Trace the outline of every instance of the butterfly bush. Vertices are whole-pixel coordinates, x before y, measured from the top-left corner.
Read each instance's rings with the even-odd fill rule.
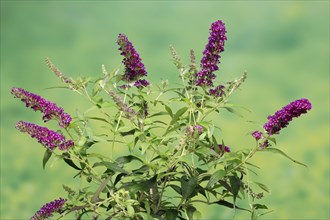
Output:
[[[258,174],[257,166],[250,161],[257,152],[269,152],[279,154],[298,164],[305,166],[276,147],[276,136],[292,119],[308,112],[312,108],[309,99],[303,98],[292,102],[269,117],[262,130],[249,131],[252,137],[247,137],[245,146],[235,146],[232,141],[238,138],[236,133],[225,140],[220,129],[218,119],[223,117],[223,111],[241,115],[229,100],[232,94],[241,86],[248,76],[246,72],[236,79],[225,83],[216,81],[220,55],[224,50],[227,30],[223,22],[219,20],[211,24],[210,35],[200,63],[196,62],[195,50],[190,50],[190,63],[185,65],[174,47],[170,46],[173,62],[178,71],[178,81],[172,85],[167,79],[158,84],[149,83],[146,69],[138,53],[125,34],[119,34],[117,41],[123,60],[123,70],[117,69],[110,71],[102,64],[102,74],[98,77],[81,77],[74,79],[64,75],[47,57],[46,63],[67,88],[85,97],[91,106],[86,110],[77,108],[76,115],[72,117],[55,104],[20,88],[13,88],[11,92],[33,110],[43,112],[43,121],[55,120],[60,124],[60,130],[56,131],[28,122],[19,121],[15,127],[20,131],[28,134],[46,148],[43,160],[44,169],[53,155],[56,159],[54,163],[62,160],[71,168],[75,178],[80,178],[80,183],[72,186],[63,185],[64,192],[67,196],[44,205],[31,219],[46,219],[55,214],[64,219],[167,219],[203,219],[204,211],[198,208],[200,203],[227,208],[249,213],[252,219],[256,219],[270,212],[261,200],[269,194],[269,189],[265,184],[254,181],[254,174]]]

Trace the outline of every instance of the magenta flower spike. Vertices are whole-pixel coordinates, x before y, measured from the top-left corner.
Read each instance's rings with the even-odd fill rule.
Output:
[[[17,98],[21,99],[26,105],[26,107],[30,107],[31,108],[35,111],[39,111],[43,113],[43,118],[44,122],[46,122],[52,119],[52,118],[58,121],[59,126],[63,128],[64,128],[68,127],[72,119],[71,119],[70,115],[64,112],[63,108],[58,107],[56,104],[49,101],[36,94],[31,93],[21,88],[14,88],[16,87],[12,88],[11,93]]]
[[[309,100],[305,98],[301,98],[303,99],[296,100],[292,102],[275,113],[274,115],[268,116],[268,122],[264,124],[264,128],[267,132],[269,136],[275,134],[279,134],[280,130],[283,128],[285,128],[294,117],[298,117],[302,114],[307,113],[308,110],[311,110],[312,106]]]
[[[53,216],[53,213],[58,212],[56,213],[61,213],[62,212],[62,208],[66,200],[62,198],[57,199],[59,200],[55,200],[46,204],[39,209],[30,219],[31,220],[41,220],[48,219]]]
[[[16,129],[24,133],[28,133],[32,138],[36,138],[40,144],[41,144],[45,147],[51,150],[53,150],[57,147],[61,150],[67,150],[72,147],[74,146],[74,142],[71,140],[66,140],[65,137],[58,133],[45,127],[42,127],[31,123],[20,121],[16,123]]]
[[[122,61],[125,66],[125,72],[122,79],[126,82],[130,83],[135,82],[134,86],[141,88],[146,86],[149,85],[149,82],[145,80],[138,80],[142,77],[147,76],[147,72],[143,63],[139,55],[135,49],[133,45],[124,34],[119,34],[117,42],[119,46],[119,50],[122,51],[121,53],[124,57],[123,61]]]
[[[213,23],[212,24],[210,30],[211,31],[210,35],[208,39],[208,44],[207,44],[203,53],[203,58],[202,58],[200,66],[201,66],[201,71],[196,75],[197,79],[196,85],[199,86],[205,86],[212,87],[213,85],[213,81],[216,77],[214,73],[213,72],[219,69],[218,67],[220,55],[219,54],[224,51],[224,47],[225,41],[226,39],[227,41],[225,24],[220,20],[217,21]]]

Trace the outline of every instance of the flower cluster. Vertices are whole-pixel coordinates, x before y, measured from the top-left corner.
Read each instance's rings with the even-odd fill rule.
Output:
[[[204,128],[200,125],[196,125],[194,126],[190,126],[186,127],[185,132],[188,137],[195,137],[195,134],[199,136],[201,133],[202,135],[203,129]]]
[[[257,141],[261,139],[263,137],[263,133],[257,130],[253,132],[252,135]]]
[[[197,76],[197,80],[196,85],[199,86],[213,86],[213,80],[215,79],[215,75],[213,72],[219,69],[218,67],[219,61],[219,57],[220,59],[219,53],[224,51],[224,44],[226,39],[227,41],[225,24],[220,20],[217,21],[213,23],[212,24],[210,30],[211,32],[208,40],[208,44],[207,44],[203,53],[203,57],[201,61],[201,71],[195,76]]]
[[[273,115],[272,116],[268,116],[268,122],[264,124],[264,129],[267,131],[268,135],[279,134],[279,131],[283,128],[285,128],[294,117],[298,117],[302,114],[307,113],[308,110],[311,110],[312,106],[308,99],[304,98],[301,99],[297,100],[296,100],[292,102],[278,111]]]
[[[41,144],[45,147],[51,150],[54,150],[56,146],[57,147],[61,150],[67,150],[72,147],[74,146],[74,142],[71,140],[66,140],[65,137],[60,134],[45,127],[42,127],[31,123],[20,121],[16,123],[16,127],[19,131],[28,133],[32,138],[36,138],[40,144]]]
[[[134,86],[140,89],[149,85],[150,84],[147,80],[143,79],[139,80],[137,80],[134,84]]]
[[[35,111],[39,111],[43,113],[43,120],[46,122],[52,119],[52,118],[57,120],[59,124],[59,126],[64,128],[68,127],[71,121],[71,119],[70,115],[64,112],[63,108],[58,107],[56,104],[49,101],[36,94],[31,93],[21,88],[14,88],[16,87],[12,88],[11,92],[16,98],[20,98],[26,105],[26,107],[30,107],[31,108]]]
[[[30,219],[31,220],[41,220],[50,218],[55,212],[60,213],[62,212],[62,208],[66,200],[62,198],[60,198],[58,199],[53,201],[46,204],[39,209]]]
[[[221,97],[223,96],[225,92],[224,93],[225,86],[221,85],[218,85],[216,88],[212,89],[209,90],[209,95],[216,97]]]
[[[119,34],[117,42],[119,46],[119,50],[122,51],[121,53],[124,57],[123,61],[122,61],[125,66],[125,73],[123,76],[123,81],[130,83],[138,80],[142,77],[147,75],[147,73],[140,57],[133,45],[124,34]],[[146,86],[150,84],[145,80],[142,82],[135,82],[138,83],[134,86],[141,88],[141,86]]]

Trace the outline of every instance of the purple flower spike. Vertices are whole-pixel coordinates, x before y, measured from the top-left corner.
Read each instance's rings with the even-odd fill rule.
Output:
[[[216,77],[214,73],[213,72],[219,69],[218,67],[220,55],[218,54],[224,51],[224,44],[226,39],[227,41],[225,24],[220,20],[217,21],[213,23],[212,24],[210,30],[211,31],[210,35],[208,39],[208,44],[207,44],[203,53],[203,57],[201,61],[201,71],[196,75],[197,79],[196,85],[199,86],[206,86],[210,87],[213,86],[213,81]]]
[[[117,42],[119,46],[119,50],[122,51],[121,53],[124,57],[123,61],[122,61],[125,66],[125,73],[123,77],[123,80],[127,82],[132,82],[136,81],[140,78],[147,75],[147,73],[139,55],[132,44],[124,34],[119,34]]]
[[[16,127],[19,131],[28,133],[32,138],[36,138],[38,141],[40,143],[45,147],[51,150],[54,150],[56,146],[57,147],[61,150],[67,150],[72,147],[74,146],[74,142],[71,140],[66,141],[65,137],[60,134],[45,127],[42,127],[31,123],[20,121],[16,123]]]
[[[47,219],[53,216],[53,213],[58,212],[56,213],[60,213],[62,212],[62,208],[66,200],[62,198],[60,198],[58,199],[46,204],[39,209],[30,219],[31,220],[42,220]]]
[[[21,99],[26,105],[26,107],[30,107],[31,108],[35,111],[39,111],[43,113],[43,119],[45,123],[53,118],[57,120],[59,124],[60,128],[61,127],[65,128],[70,125],[71,119],[70,115],[64,112],[63,108],[58,107],[56,104],[49,101],[36,94],[31,93],[23,89],[14,87],[13,89],[12,87],[11,93],[17,98]]]
[[[283,128],[285,128],[294,117],[298,117],[302,114],[307,113],[308,110],[311,110],[312,106],[308,99],[304,98],[298,100],[296,100],[292,102],[278,111],[273,115],[272,116],[268,116],[268,122],[264,124],[264,128],[267,132],[269,136],[275,134],[279,134],[280,130]]]
[[[262,137],[263,133],[258,131],[259,130],[257,130],[253,132],[252,135],[257,141],[261,139],[263,136]]]

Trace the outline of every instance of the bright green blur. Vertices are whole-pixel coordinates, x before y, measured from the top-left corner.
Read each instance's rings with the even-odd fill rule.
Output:
[[[177,72],[171,61],[169,45],[173,45],[187,64],[189,59],[189,49],[195,49],[198,61],[207,42],[210,24],[215,20],[222,19],[226,24],[228,36],[217,77],[218,80],[226,82],[240,76],[247,69],[249,79],[233,97],[232,101],[251,110],[251,112],[241,110],[246,120],[227,113],[218,116],[224,133],[218,138],[233,148],[253,147],[255,141],[245,133],[259,128],[258,125],[247,123],[246,119],[255,121],[261,125],[267,121],[266,117],[295,99],[306,97],[312,102],[313,108],[309,113],[292,122],[289,127],[283,130],[277,139],[278,147],[294,158],[308,165],[308,169],[297,165],[279,155],[264,153],[257,154],[252,161],[262,169],[257,177],[250,173],[250,178],[265,183],[273,192],[260,202],[275,210],[262,219],[329,219],[329,1],[266,1],[221,1],[139,2],[73,1],[69,2],[61,1],[44,2],[40,1],[1,1],[1,202],[0,219],[27,219],[45,203],[66,195],[61,185],[65,184],[73,187],[78,180],[71,178],[76,172],[61,161],[50,166],[44,171],[41,166],[44,150],[36,141],[14,129],[16,121],[21,120],[42,124],[41,114],[25,108],[23,103],[11,97],[10,90],[13,86],[24,88],[55,102],[73,116],[76,108],[85,110],[88,105],[78,95],[66,90],[46,90],[44,88],[61,85],[60,80],[45,66],[44,59],[48,56],[67,76],[101,76],[101,64],[105,64],[109,70],[117,68],[121,62],[116,39],[119,33],[126,34],[141,56],[153,84],[159,83],[161,79],[169,79],[173,86],[178,80]],[[204,219],[224,219],[233,218],[234,212],[230,209],[216,206],[208,207],[201,205]],[[234,217],[236,219],[249,218],[246,213],[238,211]],[[56,124],[50,122],[49,126],[56,130]]]

